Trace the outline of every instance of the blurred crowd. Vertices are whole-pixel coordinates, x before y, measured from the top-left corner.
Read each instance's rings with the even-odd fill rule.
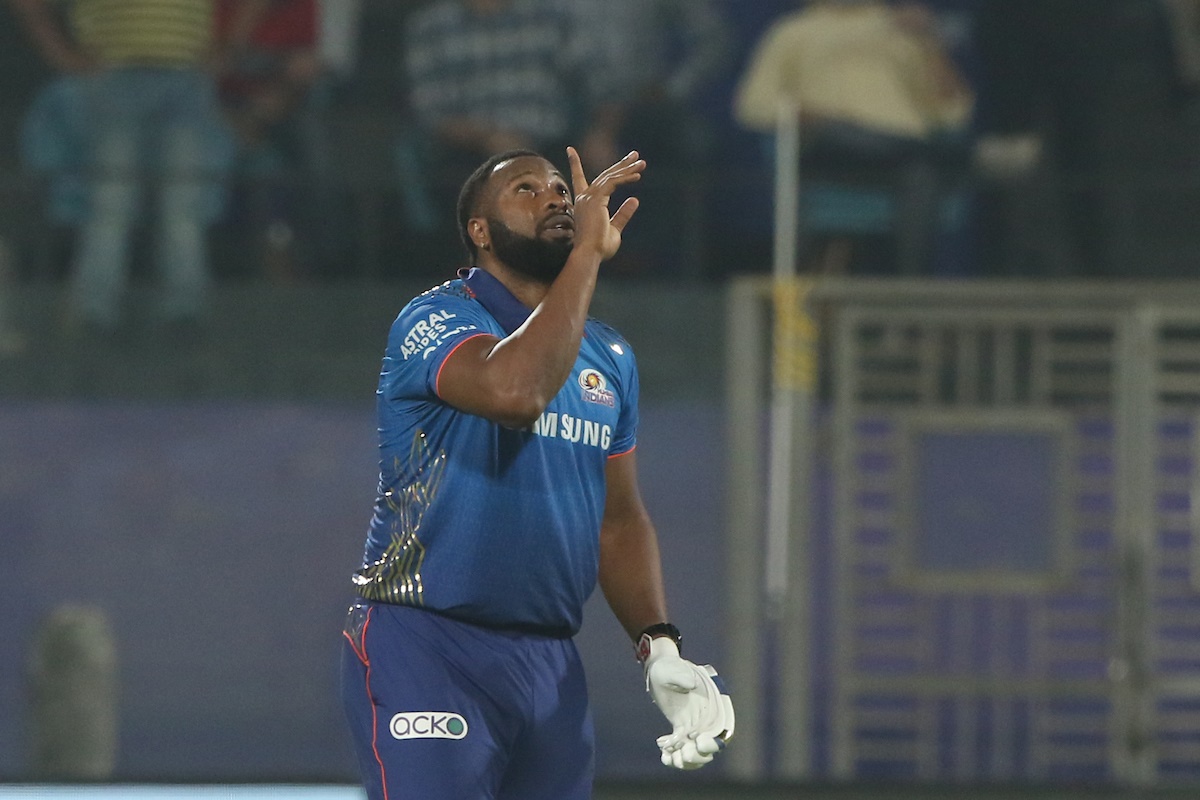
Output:
[[[288,282],[449,276],[462,262],[453,203],[462,180],[486,155],[513,147],[531,147],[562,163],[565,144],[576,144],[592,172],[636,147],[652,165],[638,192],[644,204],[611,273],[630,279],[715,280],[770,266],[776,131],[782,122],[799,126],[801,269],[822,274],[983,277],[1135,277],[1195,274],[1189,210],[1200,198],[1195,92],[1200,86],[1200,0],[318,0],[5,0],[0,63],[7,77],[0,107],[0,352],[20,347],[2,287],[17,281],[62,280],[69,288],[66,330],[115,337],[125,321],[129,283],[145,278],[156,298],[145,317],[171,335],[187,336],[201,324],[213,281],[243,279]]]

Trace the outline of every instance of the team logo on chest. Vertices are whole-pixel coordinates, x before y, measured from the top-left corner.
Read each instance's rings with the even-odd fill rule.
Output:
[[[604,405],[611,408],[615,406],[615,396],[607,387],[607,379],[595,369],[587,368],[580,372],[578,381],[582,391],[582,399],[588,402]]]

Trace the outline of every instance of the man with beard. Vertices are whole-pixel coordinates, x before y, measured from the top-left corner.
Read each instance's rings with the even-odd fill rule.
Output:
[[[587,316],[601,263],[614,255],[639,201],[630,197],[609,217],[611,194],[639,180],[646,165],[633,151],[588,184],[575,149],[568,149],[571,183],[549,162],[532,151],[511,151],[488,158],[462,186],[458,215],[462,237],[477,266],[410,301],[392,326],[377,392],[382,473],[362,566],[353,577],[358,596],[346,619],[342,695],[368,796],[570,800],[592,796],[593,734],[582,666],[571,638],[580,628],[583,605],[598,580],[611,608],[636,645],[650,694],[673,726],[658,742],[663,763],[686,770],[706,764],[734,731],[733,710],[712,669],[680,658],[678,630],[668,622],[656,534],[638,493],[635,456],[638,380],[632,349],[614,330]]]

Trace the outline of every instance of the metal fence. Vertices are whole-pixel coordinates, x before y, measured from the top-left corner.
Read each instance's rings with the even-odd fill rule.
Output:
[[[732,586],[766,586],[734,601],[730,612],[734,680],[742,689],[738,735],[754,744],[779,741],[774,758],[760,758],[761,746],[730,752],[735,774],[746,777],[1012,782],[1083,781],[1146,785],[1200,779],[1200,624],[1191,496],[1197,481],[1195,411],[1200,402],[1200,287],[1194,284],[1029,284],[757,280],[735,283],[729,292],[730,564]]]

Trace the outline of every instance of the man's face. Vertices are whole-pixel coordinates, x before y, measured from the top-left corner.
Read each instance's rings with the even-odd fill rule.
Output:
[[[551,283],[564,266],[573,246],[574,236],[573,203],[570,188],[562,174],[550,163],[538,157],[522,156],[498,165],[491,176],[489,201],[483,215],[487,222],[491,252],[503,263],[511,269],[543,283]]]

